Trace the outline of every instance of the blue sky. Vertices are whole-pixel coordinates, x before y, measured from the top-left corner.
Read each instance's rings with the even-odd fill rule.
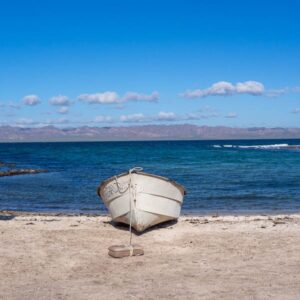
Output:
[[[238,127],[267,126],[300,127],[300,1],[113,1],[55,1],[6,1],[1,3],[0,22],[0,125],[37,126],[49,125],[64,126],[124,126],[140,124],[169,124],[188,123],[202,125],[222,125]]]

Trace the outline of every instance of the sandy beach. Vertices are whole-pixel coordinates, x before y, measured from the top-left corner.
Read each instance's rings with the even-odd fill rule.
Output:
[[[133,241],[142,245],[145,252],[145,256],[116,259],[107,256],[107,249],[110,245],[128,243],[129,235],[126,227],[112,225],[108,216],[82,216],[46,215],[2,212],[0,216],[0,299],[189,299],[296,299],[300,297],[300,215],[256,216],[184,216],[176,223],[156,227],[142,234],[133,236]]]

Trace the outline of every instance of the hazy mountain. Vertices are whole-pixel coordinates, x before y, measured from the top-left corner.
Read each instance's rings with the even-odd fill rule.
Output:
[[[26,128],[7,126],[0,126],[0,141],[64,141],[96,141],[119,140],[161,140],[184,139],[230,139],[279,138],[300,138],[300,128],[267,128],[263,127],[247,128],[236,128],[220,126],[213,127],[207,126],[186,125],[150,125],[122,127],[91,127],[65,128],[63,129],[52,126],[48,126],[37,128]]]

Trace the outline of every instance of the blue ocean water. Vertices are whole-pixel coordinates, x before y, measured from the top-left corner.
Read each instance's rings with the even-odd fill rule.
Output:
[[[234,141],[168,141],[122,142],[30,143],[0,143],[0,161],[16,163],[18,168],[28,168],[47,169],[50,173],[4,177],[0,177],[0,210],[11,210],[36,211],[98,213],[106,212],[105,208],[96,193],[96,188],[102,180],[125,171],[135,166],[142,166],[145,172],[152,173],[171,178],[184,185],[187,191],[183,207],[183,213],[202,213],[217,212],[221,213],[240,212],[300,212],[300,150],[287,148],[286,145],[300,145],[300,140],[236,140]]]

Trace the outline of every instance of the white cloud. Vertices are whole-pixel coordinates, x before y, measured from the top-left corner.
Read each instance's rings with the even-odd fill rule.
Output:
[[[173,112],[166,112],[160,111],[162,112],[159,112],[157,116],[157,120],[162,121],[173,121],[177,119],[177,117],[175,113]]]
[[[94,122],[97,123],[108,123],[113,122],[113,118],[111,116],[107,116],[99,115],[98,117],[97,115]]]
[[[21,118],[15,121],[14,122],[13,126],[18,126],[23,127],[30,126],[37,127],[49,125],[64,124],[68,124],[69,122],[68,120],[64,118],[54,119],[50,119],[43,121],[34,121],[33,119],[27,118]]]
[[[128,92],[122,97],[119,96],[118,93],[111,91],[107,91],[102,93],[88,94],[82,94],[78,96],[78,100],[92,104],[115,104],[122,105],[122,103],[133,101],[131,102],[141,102],[139,101],[148,102],[156,102],[159,98],[159,94],[156,92],[152,92],[152,93],[148,95],[146,94],[142,94],[134,92]]]
[[[247,82],[237,83],[236,86],[236,93],[241,94],[260,95],[262,95],[264,91],[264,86],[262,83],[254,81],[245,81]]]
[[[150,95],[142,94],[134,92],[127,92],[123,97],[121,100],[121,102],[136,101],[154,102],[156,102],[159,98],[159,94],[156,92],[152,92]]]
[[[262,95],[264,92],[264,86],[261,82],[252,81],[240,82],[235,85],[229,82],[223,81],[219,81],[221,82],[214,83],[211,87],[204,89],[189,90],[180,95],[186,98],[201,98],[209,96],[230,96],[236,94]]]
[[[159,112],[158,114],[153,116],[149,117],[150,120],[154,122],[155,121],[184,121],[197,120],[215,117],[219,115],[215,112],[203,113],[198,113],[176,114],[173,112]]]
[[[21,107],[20,105],[12,102],[7,102],[9,103],[0,103],[0,107],[7,107],[13,109],[20,109]]]
[[[60,107],[57,111],[57,112],[61,114],[65,114],[69,113],[69,107],[65,106]]]
[[[49,125],[60,124],[67,124],[71,122],[67,119],[62,117],[62,118],[52,120],[48,120],[47,122]]]
[[[22,118],[16,121],[17,126],[18,125],[31,125],[36,123],[31,119],[27,118],[26,118]]]
[[[207,112],[209,113],[204,113],[196,115],[197,119],[207,119],[212,118],[219,117],[219,113],[217,112]]]
[[[293,93],[300,93],[300,86],[295,86],[297,87],[294,87],[291,89]]]
[[[233,112],[231,112],[227,114],[224,116],[227,118],[237,118],[238,117],[237,113]]]
[[[117,93],[115,92],[108,91],[103,93],[87,94],[82,94],[78,96],[78,100],[92,104],[92,103],[103,104],[107,104],[118,103],[119,101],[119,97]]]
[[[267,97],[278,97],[288,93],[290,90],[290,88],[286,87],[284,88],[276,89],[272,89],[267,91],[266,94]]]
[[[37,127],[53,125],[60,125],[69,124],[70,122],[69,120],[63,117],[56,119],[48,119],[44,121],[38,121],[32,123]]]
[[[295,108],[292,112],[292,113],[299,114],[300,114],[300,108]]]
[[[122,103],[116,103],[118,104],[114,105],[114,108],[120,110],[125,109],[126,106]]]
[[[265,94],[268,97],[278,97],[286,94],[291,93],[295,94],[300,93],[300,87],[298,86],[294,86],[296,87],[287,87],[276,89],[271,89],[266,91]]]
[[[149,122],[149,118],[147,118],[144,114],[140,113],[136,113],[138,114],[125,115],[121,115],[120,117],[120,121],[123,122],[144,122],[148,120]]]
[[[70,101],[68,97],[63,95],[60,95],[52,97],[49,101],[50,104],[60,106],[66,106],[70,105]]]
[[[199,114],[195,113],[189,113],[185,115],[184,118],[186,120],[198,120],[200,119]]]
[[[29,106],[33,106],[37,105],[41,103],[40,99],[37,95],[31,94],[33,95],[28,95],[23,98],[23,100],[24,104]]]
[[[156,121],[174,121],[178,120],[179,116],[178,118],[175,113],[171,112],[159,112],[158,114],[154,115],[144,115],[143,113],[139,113],[128,115],[123,115],[120,117],[120,121],[122,122],[129,123],[139,123],[143,122],[148,123]]]
[[[6,105],[10,108],[15,109],[19,109],[22,107],[20,105],[12,102],[10,102]]]
[[[163,122],[188,121],[194,120],[198,120],[217,117],[220,115],[218,113],[214,111],[201,113],[197,112],[198,113],[179,114],[175,114],[174,112],[164,112],[162,111],[157,114],[153,115],[144,115],[143,113],[139,113],[128,115],[123,115],[119,118],[121,122],[130,123],[142,123]]]
[[[207,105],[199,109],[197,113],[189,114],[188,114],[190,117],[190,119],[194,119],[195,120],[212,118],[220,116],[218,110],[210,106]]]

